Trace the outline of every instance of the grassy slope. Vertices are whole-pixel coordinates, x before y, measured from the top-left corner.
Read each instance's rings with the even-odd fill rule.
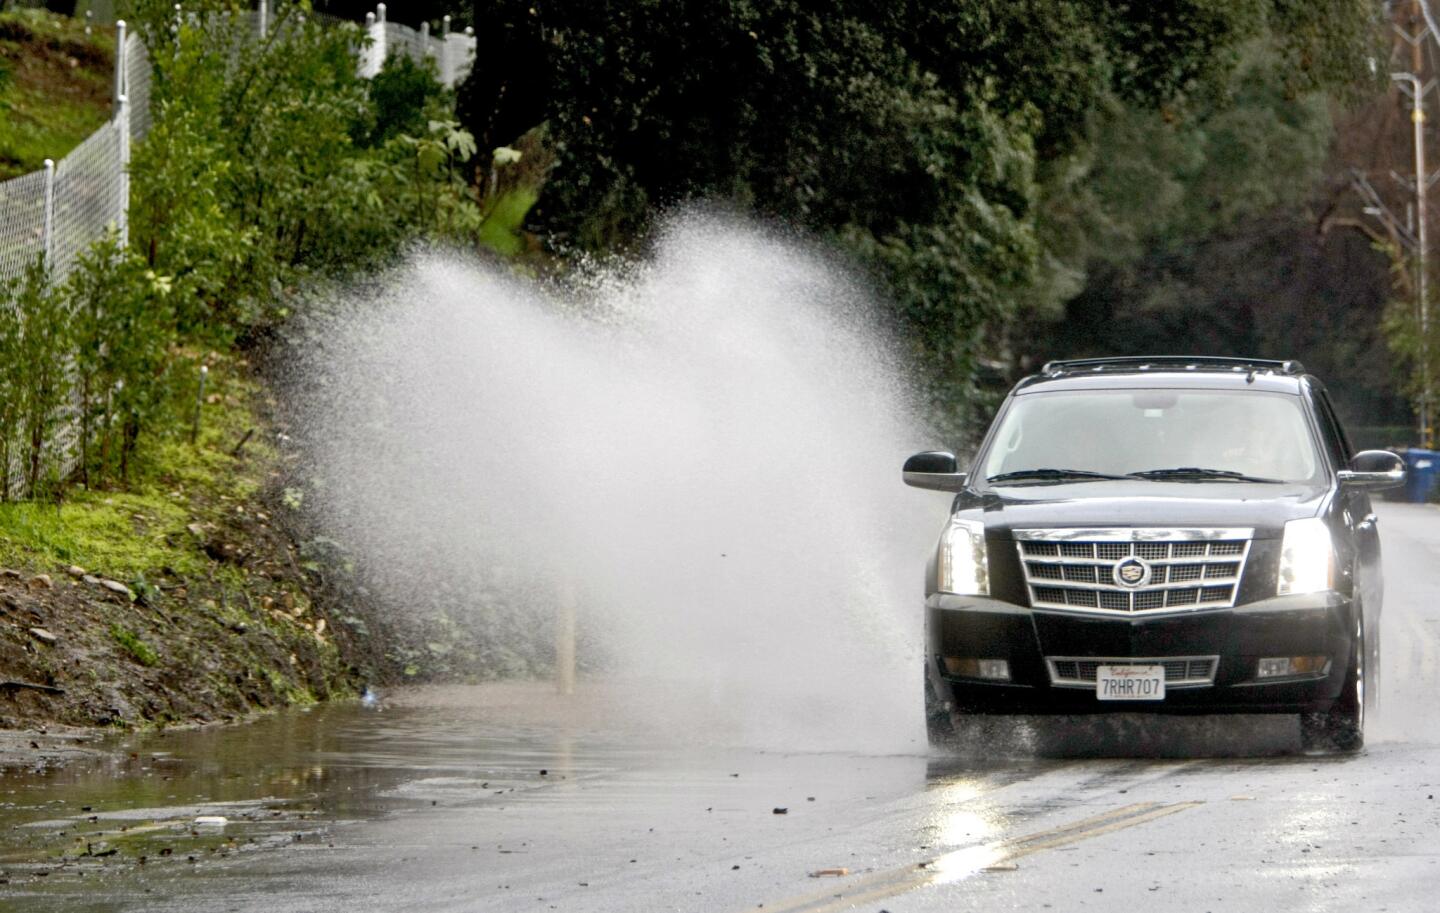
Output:
[[[358,682],[346,659],[349,631],[333,624],[311,598],[319,574],[296,551],[283,527],[283,457],[272,444],[264,389],[251,381],[245,364],[207,352],[210,379],[198,444],[190,444],[188,421],[157,430],[142,450],[128,486],[76,488],[63,504],[0,503],[0,565],[13,572],[0,580],[0,678],[65,689],[59,697],[33,689],[0,690],[0,726],[48,720],[77,724],[127,725],[236,718],[254,710],[352,693]],[[126,583],[135,594],[133,600],[66,572],[73,564],[97,577]],[[46,644],[29,630],[38,625],[59,639]],[[254,428],[242,449],[235,447]]]
[[[110,115],[113,74],[114,35],[110,27],[95,27],[92,35],[85,35],[83,22],[33,9],[0,13],[0,68],[8,72],[7,85],[0,85],[0,180],[37,170],[46,158],[59,159],[106,121]]]
[[[247,429],[260,422],[253,407],[259,390],[243,378],[235,364],[220,362],[212,369],[197,447],[189,444],[189,429],[179,425],[161,429],[158,438],[144,440],[128,490],[113,489],[104,479],[93,489],[73,488],[60,506],[30,502],[0,504],[0,563],[52,566],[86,563],[100,572],[127,582],[158,567],[168,567],[179,577],[210,572],[210,560],[196,536],[186,529],[201,514],[212,514],[250,501],[262,486],[264,470],[276,457],[266,440],[247,442],[241,461],[227,453]],[[241,579],[231,570],[220,571],[235,584]]]

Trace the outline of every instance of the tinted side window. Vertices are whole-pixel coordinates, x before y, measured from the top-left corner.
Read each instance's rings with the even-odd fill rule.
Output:
[[[1353,454],[1351,446],[1335,414],[1327,393],[1322,389],[1316,389],[1315,400],[1328,450],[1337,467],[1345,466]]]

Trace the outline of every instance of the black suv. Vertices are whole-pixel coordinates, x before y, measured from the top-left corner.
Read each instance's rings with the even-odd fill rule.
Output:
[[[967,473],[947,451],[916,454],[903,467],[907,485],[957,493],[926,575],[926,702],[932,742],[951,738],[957,714],[1149,711],[1176,713],[1298,713],[1306,746],[1351,751],[1362,747],[1365,707],[1374,701],[1382,589],[1379,540],[1368,492],[1403,483],[1404,463],[1386,450],[1354,453],[1320,382],[1295,362],[1189,357],[1054,361],[1009,393]]]

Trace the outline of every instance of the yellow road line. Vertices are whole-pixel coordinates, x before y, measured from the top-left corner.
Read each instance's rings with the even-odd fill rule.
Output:
[[[1023,836],[965,848],[916,864],[874,873],[845,881],[834,889],[794,897],[776,904],[766,904],[765,909],[771,913],[829,913],[889,897],[932,884],[950,883],[973,875],[988,867],[1003,864],[1034,853],[1067,845],[1142,824],[1204,804],[1196,801],[1169,804],[1139,803],[1112,810],[1080,821]]]

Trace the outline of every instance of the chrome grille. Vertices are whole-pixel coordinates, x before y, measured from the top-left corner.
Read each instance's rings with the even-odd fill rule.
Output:
[[[1116,613],[1132,613],[1233,607],[1253,534],[1253,529],[1179,529],[1105,528],[1089,529],[1016,530],[1015,535],[1032,607]],[[1134,558],[1148,566],[1148,577],[1138,586],[1124,586],[1115,579],[1116,565]]]
[[[1187,657],[1125,658],[1081,657],[1045,657],[1052,685],[1067,688],[1093,688],[1097,680],[1099,665],[1161,665],[1164,669],[1166,688],[1197,687],[1213,685],[1218,665],[1218,656],[1185,656]]]

